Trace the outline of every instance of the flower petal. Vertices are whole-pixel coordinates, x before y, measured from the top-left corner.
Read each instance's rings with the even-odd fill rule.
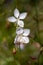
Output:
[[[26,36],[28,36],[30,33],[30,29],[24,29],[23,35]]]
[[[19,16],[19,10],[16,8],[14,11],[14,15],[17,19]]]
[[[19,17],[19,19],[24,19],[27,15],[26,11],[25,13],[21,13]]]
[[[16,17],[15,19],[12,15],[12,17],[9,17],[8,20],[10,22],[16,22]]]
[[[17,41],[18,42],[22,41],[21,40],[21,36],[18,36]]]
[[[19,27],[16,31],[17,36],[18,35],[23,33],[23,29]]]
[[[14,44],[16,43],[16,39],[15,37]]]
[[[29,44],[29,38],[27,37],[22,37],[22,42],[27,44],[28,42]]]
[[[27,43],[25,44],[29,43],[29,39],[30,38],[26,37],[19,36],[17,40],[19,41],[17,42],[23,43]]]
[[[24,22],[20,20],[19,19],[17,23],[20,27],[24,27]]]
[[[21,39],[21,36],[19,35],[17,35],[14,41],[14,43],[20,43]]]
[[[24,44],[22,42],[20,45],[20,49],[23,50],[24,48]]]
[[[18,42],[17,41],[18,36],[16,36],[14,40],[14,44]]]

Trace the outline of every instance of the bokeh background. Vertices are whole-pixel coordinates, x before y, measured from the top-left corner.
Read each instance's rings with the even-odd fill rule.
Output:
[[[43,65],[43,0],[0,0],[0,65]],[[16,35],[15,31],[16,29],[16,27],[14,23],[10,23],[7,19],[8,17],[13,16],[13,13],[15,8],[17,8],[21,11],[19,12],[27,12],[28,14],[25,20],[24,19],[25,27],[23,28],[27,28],[30,29],[31,33],[30,31],[30,37],[29,35],[30,39],[30,43],[25,46],[25,49],[21,50],[20,49],[16,50],[15,47],[14,43],[14,39]]]

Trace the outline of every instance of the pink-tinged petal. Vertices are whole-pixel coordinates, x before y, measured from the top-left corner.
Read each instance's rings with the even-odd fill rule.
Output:
[[[16,22],[16,18],[12,16],[13,17],[9,17],[8,20],[10,22]]]
[[[23,35],[26,36],[28,36],[30,33],[30,29],[24,29]]]
[[[19,16],[19,10],[16,8],[14,11],[14,15],[17,19]]]
[[[23,13],[21,13],[19,17],[19,19],[25,19],[27,15],[27,13],[25,12]]]
[[[23,29],[19,27],[16,31],[17,36],[18,35],[23,33]]]
[[[22,42],[20,45],[20,49],[23,50],[24,48],[24,44]]]
[[[24,27],[24,22],[20,20],[18,20],[17,25],[18,23],[19,27]]]

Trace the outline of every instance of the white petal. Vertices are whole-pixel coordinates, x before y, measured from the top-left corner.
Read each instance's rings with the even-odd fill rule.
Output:
[[[20,42],[21,38],[21,36],[18,36],[17,41]]]
[[[19,27],[16,31],[17,36],[18,35],[23,33],[23,29]]]
[[[16,17],[15,19],[12,15],[12,17],[9,17],[8,20],[10,22],[16,22]]]
[[[19,42],[21,42],[21,36],[19,35],[17,35],[14,41],[14,43]]]
[[[27,43],[25,44],[29,43],[29,39],[30,38],[26,37],[19,36],[17,40],[19,41],[17,42],[23,43]]]
[[[24,19],[27,15],[26,11],[25,13],[21,13],[19,17],[19,19]]]
[[[27,44],[28,42],[29,44],[29,38],[27,37],[22,37],[22,42]]]
[[[16,43],[16,39],[15,37],[14,44]]]
[[[20,27],[24,27],[24,22],[20,20],[19,19],[17,23]]]
[[[19,10],[16,8],[14,11],[14,15],[17,19],[19,16]]]
[[[17,43],[17,35],[14,40],[14,44]]]
[[[20,45],[20,49],[23,50],[24,48],[24,44],[22,42]]]
[[[26,36],[28,36],[30,33],[30,29],[24,29],[23,35]]]

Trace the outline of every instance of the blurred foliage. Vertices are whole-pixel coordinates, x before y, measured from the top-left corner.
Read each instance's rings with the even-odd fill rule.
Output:
[[[40,55],[40,49],[43,45],[43,0],[0,0],[0,65],[43,65],[43,50]],[[15,31],[16,29],[16,28],[15,24],[11,23],[8,22],[7,19],[9,16],[13,16],[13,12],[15,8],[17,8],[21,11],[19,12],[23,12],[26,11],[28,13],[27,18],[23,21],[25,21],[25,28],[27,28],[31,30],[30,37],[30,43],[26,45],[24,50],[22,50],[18,49],[16,53],[17,54],[13,53],[14,43],[15,42],[13,42],[16,35]],[[34,44],[38,42],[40,44],[40,48],[34,46],[33,44],[34,42]]]

